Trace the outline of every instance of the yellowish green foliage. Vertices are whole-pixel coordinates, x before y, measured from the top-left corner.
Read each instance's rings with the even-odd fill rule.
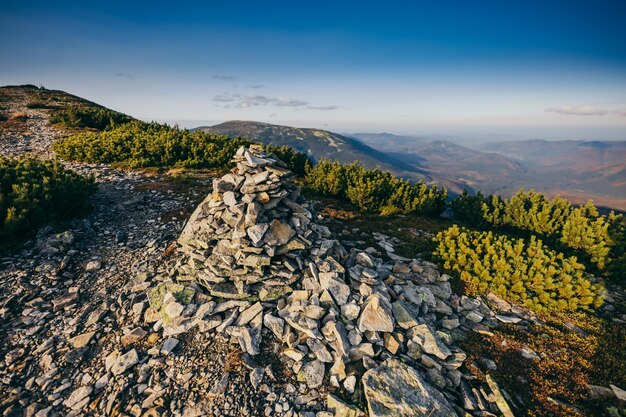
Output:
[[[617,215],[612,212],[608,215],[609,229],[609,233],[614,243],[611,249],[610,258],[611,260],[607,268],[608,276],[614,281],[622,284],[626,283],[626,217],[623,215]]]
[[[532,190],[527,192],[522,190],[507,200],[496,196],[484,197],[479,194],[470,197],[466,192],[450,203],[456,217],[467,222],[481,226],[490,225],[494,227],[525,231],[540,236],[550,243],[577,251],[586,257],[600,269],[604,269],[608,263],[613,241],[608,233],[609,222],[605,216],[601,216],[591,201],[580,207],[573,206],[570,202],[560,197],[549,199],[542,194]]]
[[[433,186],[429,186],[422,182],[412,184],[407,180],[399,178],[377,168],[373,170],[367,169],[355,162],[347,165],[336,162],[321,160],[314,166],[310,166],[305,177],[305,187],[309,190],[324,196],[334,197],[348,201],[355,205],[363,212],[376,213],[383,215],[399,214],[439,214],[444,210],[447,193],[446,189]]]
[[[542,241],[533,236],[529,240],[513,239],[490,232],[473,232],[455,225],[436,236],[437,246],[433,255],[443,263],[444,268],[458,273],[469,294],[484,294],[491,291],[506,299],[522,304],[536,311],[556,310],[573,311],[602,305],[601,287],[590,282],[585,276],[585,267],[574,257],[567,257],[546,247]]]

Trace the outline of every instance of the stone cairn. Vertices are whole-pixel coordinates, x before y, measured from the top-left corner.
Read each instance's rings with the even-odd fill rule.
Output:
[[[396,257],[397,263],[388,264],[359,249],[346,250],[325,226],[316,223],[312,208],[303,198],[292,174],[284,164],[258,147],[239,148],[234,158],[236,169],[213,182],[213,191],[197,208],[186,225],[178,241],[182,256],[177,265],[178,281],[197,281],[211,293],[210,300],[198,308],[192,321],[175,301],[163,308],[177,319],[165,326],[166,335],[177,334],[196,324],[203,330],[215,330],[232,336],[249,355],[260,355],[263,333],[285,344],[281,356],[301,381],[314,391],[328,381],[331,385],[352,393],[362,385],[371,416],[405,415],[456,416],[456,411],[481,409],[459,369],[467,355],[453,344],[453,332],[481,325],[487,332],[494,315],[480,300],[454,296],[447,275],[440,275],[435,266],[427,262]],[[326,407],[339,415],[358,416],[362,412],[329,394]]]

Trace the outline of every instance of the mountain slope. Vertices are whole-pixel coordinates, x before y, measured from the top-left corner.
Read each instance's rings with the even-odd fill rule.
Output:
[[[474,189],[479,189],[487,193],[493,193],[501,190],[508,184],[512,183],[516,177],[525,174],[525,168],[518,162],[502,155],[474,150],[447,140],[434,140],[422,137],[395,135],[388,133],[357,133],[352,135],[373,147],[377,149],[384,149],[388,154],[408,163],[418,163],[435,176],[445,176],[457,182],[465,184]]]
[[[218,125],[198,127],[192,130],[197,130],[229,136],[241,136],[256,141],[278,145],[288,145],[302,152],[307,153],[316,160],[324,158],[337,160],[344,163],[349,163],[357,160],[367,165],[389,166],[397,169],[427,174],[416,164],[407,164],[390,157],[384,153],[374,149],[364,143],[351,138],[323,130],[291,127],[251,121],[229,121]]]
[[[214,126],[204,126],[193,129],[233,137],[239,136],[263,143],[277,145],[287,145],[308,154],[316,161],[323,158],[348,163],[356,161],[370,168],[378,166],[399,175],[412,179],[419,179],[427,181],[448,182],[447,180],[433,177],[428,171],[421,166],[420,161],[405,161],[375,149],[363,142],[350,137],[319,129],[300,128],[249,121],[230,121]]]

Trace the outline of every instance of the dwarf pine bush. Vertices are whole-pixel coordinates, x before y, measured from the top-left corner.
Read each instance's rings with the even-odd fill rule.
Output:
[[[231,159],[240,146],[253,143],[243,138],[231,138],[198,131],[191,132],[161,124],[134,120],[97,132],[84,132],[64,138],[53,145],[55,151],[62,159],[92,163],[119,163],[133,168],[146,167],[174,167],[223,169],[231,167]],[[362,211],[386,215],[398,213],[405,214],[439,214],[444,210],[447,193],[446,189],[427,185],[421,181],[415,184],[378,169],[369,170],[355,162],[349,165],[323,160],[315,165],[308,156],[287,146],[266,145],[265,149],[285,162],[288,168],[297,175],[304,176],[304,184],[307,189],[321,195],[335,197],[351,202]]]
[[[230,138],[198,131],[193,132],[157,123],[147,123],[135,120],[126,123],[110,125],[110,128],[99,132],[84,132],[64,138],[53,145],[57,155],[66,160],[94,163],[119,163],[133,168],[146,167],[172,167],[225,169],[231,167],[231,160],[238,148],[253,143],[243,138]],[[266,145],[266,150],[284,161],[290,170],[299,176],[304,176],[307,168],[312,162],[306,154],[298,152],[287,146],[278,146]]]
[[[308,168],[305,180],[305,187],[312,192],[349,201],[362,211],[385,215],[398,214],[439,214],[444,210],[447,193],[446,189],[433,186],[429,186],[422,182],[414,184],[379,169],[369,170],[355,162],[351,164],[344,165],[335,161],[321,160],[315,165]]]
[[[100,130],[110,129],[125,123],[129,123],[133,118],[124,114],[103,107],[95,106],[75,106],[55,111],[50,117],[50,123],[59,125],[67,129],[75,130],[90,129]]]
[[[120,163],[134,168],[147,167],[224,168],[230,166],[233,155],[240,146],[250,144],[248,140],[241,138],[228,139],[228,137],[208,134],[200,131],[192,132],[157,123],[148,123],[135,120],[110,130],[99,132],[86,132],[64,138],[54,144],[54,150],[62,159],[92,163]]]
[[[611,260],[607,268],[608,277],[615,282],[620,283],[623,285],[626,284],[626,217],[623,215],[617,215],[611,212],[608,217],[609,227],[609,234],[615,244],[611,247],[611,252],[609,256]]]
[[[9,246],[18,239],[26,236],[44,223],[55,220],[70,218],[84,213],[89,206],[89,197],[94,189],[94,183],[93,178],[86,178],[66,169],[57,161],[40,161],[34,158],[14,159],[0,157],[0,247]]]
[[[455,225],[435,236],[437,246],[434,253],[435,258],[439,260],[445,269],[458,273],[469,294],[480,295],[491,291],[503,298],[522,304],[535,311],[563,310],[568,312],[602,305],[601,287],[590,282],[585,276],[585,267],[574,257],[567,257],[546,247],[542,241],[533,236],[529,240],[513,239],[490,232],[473,232]]]
[[[575,207],[568,201],[559,196],[549,199],[542,194],[532,190],[527,192],[522,190],[507,200],[497,196],[483,197],[480,193],[474,196],[463,193],[450,204],[456,217],[479,227],[489,225],[493,227],[527,231],[565,248],[570,248],[584,255],[601,270],[606,267],[613,243],[608,231],[609,223],[606,217],[600,216],[594,205],[590,202],[580,207]]]

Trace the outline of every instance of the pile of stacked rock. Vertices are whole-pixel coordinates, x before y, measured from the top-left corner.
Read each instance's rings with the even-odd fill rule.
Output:
[[[454,334],[480,325],[486,332],[495,320],[493,313],[479,300],[453,295],[447,274],[440,275],[434,265],[418,260],[402,260],[388,264],[364,251],[356,249],[346,250],[331,234],[328,228],[316,223],[311,207],[303,199],[292,175],[280,161],[256,147],[242,148],[235,155],[236,170],[214,181],[213,191],[192,214],[179,239],[179,249],[183,255],[177,265],[178,281],[193,280],[207,288],[212,298],[195,312],[195,322],[232,336],[249,355],[260,354],[263,334],[274,337],[284,344],[283,358],[299,379],[313,390],[327,382],[350,393],[362,385],[371,415],[418,415],[422,412],[454,416],[463,409],[473,411],[481,408],[459,369],[467,355],[454,345]],[[328,409],[357,416],[359,411],[331,396],[328,400]],[[179,304],[175,300],[164,308]],[[173,316],[181,315],[182,311],[173,311]]]

